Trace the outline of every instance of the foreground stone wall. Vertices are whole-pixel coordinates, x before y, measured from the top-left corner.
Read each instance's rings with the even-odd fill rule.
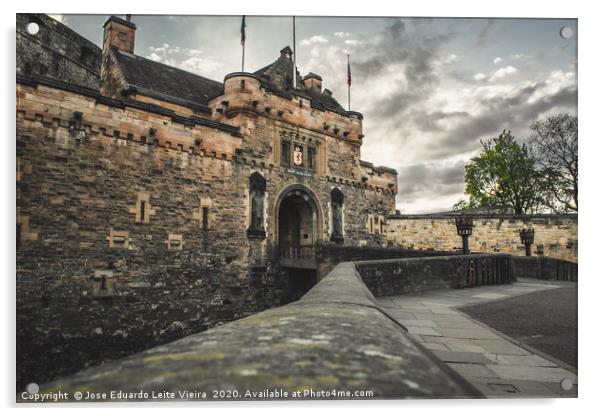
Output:
[[[96,401],[108,400],[111,390],[139,394],[129,401],[157,400],[152,391],[168,394],[176,400],[213,400],[221,398],[219,390],[228,392],[228,399],[304,399],[328,398],[332,399],[435,398],[468,398],[481,396],[468,383],[411,338],[406,330],[382,312],[352,263],[339,265],[324,279],[299,301],[286,306],[269,310],[138,354],[78,373],[42,386],[40,393],[62,391],[70,395],[64,401],[72,401],[74,391],[108,394],[104,398],[97,396]],[[369,391],[371,394],[357,397],[333,394],[333,390],[352,394]],[[184,391],[206,393],[205,397],[179,396]],[[27,401],[27,395],[19,395],[19,401]],[[276,391],[280,396],[271,396]]]
[[[513,257],[513,260],[517,276],[531,278],[549,280],[574,281],[578,281],[578,264],[563,260],[547,257],[540,256],[536,257]]]
[[[535,239],[532,249],[532,255],[542,255],[577,262],[578,258],[578,222],[577,215],[525,215],[521,216],[488,214],[473,214],[474,224],[473,234],[469,240],[470,250],[476,252],[499,252],[511,254],[515,256],[525,256],[525,248],[520,241],[519,230],[526,227],[535,229]],[[397,215],[387,217],[386,228],[386,238],[389,243],[404,248],[427,250],[450,251],[461,249],[462,245],[461,238],[457,235],[454,217],[442,215]]]

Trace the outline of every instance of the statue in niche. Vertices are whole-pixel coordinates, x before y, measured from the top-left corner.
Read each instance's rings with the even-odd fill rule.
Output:
[[[262,215],[263,211],[263,193],[259,192],[260,191],[255,190],[252,195],[252,215],[251,213],[252,219],[252,229],[257,230],[263,230],[263,219]]]
[[[342,211],[344,197],[343,193],[337,188],[334,188],[331,192],[332,221],[332,230],[331,241],[338,242],[343,242],[343,234]]]
[[[333,204],[333,235],[336,236],[342,236],[342,223],[341,206],[337,203]]]
[[[263,219],[264,202],[266,186],[266,181],[260,173],[256,172],[249,177],[249,186],[251,210],[250,225],[247,234],[250,237],[254,237],[265,238],[264,217]]]

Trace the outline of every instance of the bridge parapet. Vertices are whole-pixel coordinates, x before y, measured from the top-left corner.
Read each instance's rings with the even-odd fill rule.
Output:
[[[477,397],[481,395],[468,383],[411,338],[403,328],[380,310],[373,295],[364,283],[354,263],[341,263],[300,300],[282,307],[276,308],[121,359],[91,368],[42,386],[41,392],[69,392],[69,401],[75,391],[111,394],[116,391],[149,394],[132,400],[153,400],[152,392],[166,392],[178,399],[199,399],[199,397],[179,397],[182,392],[205,392],[208,399],[224,399],[220,392],[228,391],[232,398],[244,399],[265,398],[274,392],[286,392],[289,398],[316,398],[316,392],[343,392],[343,396],[332,395],[328,397],[352,399],[355,392],[372,392],[360,398],[442,398]]]

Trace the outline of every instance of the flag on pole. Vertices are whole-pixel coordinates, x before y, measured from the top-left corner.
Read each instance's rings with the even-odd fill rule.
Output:
[[[350,56],[348,53],[348,57],[347,74],[347,82],[348,86],[351,86],[351,80],[352,82],[351,73],[350,62],[349,58]]]
[[[246,38],[245,29],[246,25],[245,21],[245,17],[243,14],[241,24],[241,45],[244,45],[245,43]]]

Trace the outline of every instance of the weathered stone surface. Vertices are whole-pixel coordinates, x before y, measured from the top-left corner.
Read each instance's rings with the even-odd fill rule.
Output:
[[[98,88],[100,79],[99,74],[100,70],[101,52],[100,48],[61,23],[44,14],[25,14],[17,13],[16,18],[16,66],[17,72],[26,75],[37,74],[91,88]],[[39,33],[33,36],[27,32],[27,26],[31,21],[39,24]]]
[[[60,389],[67,392],[81,391],[106,392],[113,390],[134,391],[164,391],[175,392],[188,389],[209,392],[222,389],[236,390],[242,399],[247,390],[254,392],[281,388],[288,392],[308,390],[372,390],[375,398],[409,398],[416,397],[445,398],[474,397],[479,394],[430,354],[419,348],[403,329],[380,311],[370,293],[351,264],[341,264],[299,301],[282,307],[272,309],[132,356],[83,371],[73,376],[57,380],[42,387],[41,392],[51,392]]]
[[[533,228],[535,232],[535,239],[532,249],[533,255],[542,255],[577,262],[578,256],[578,215],[524,215],[520,216],[504,214],[472,214],[474,221],[473,233],[469,240],[470,250],[477,252],[499,252],[511,254],[515,256],[525,256],[525,249],[520,240],[519,232],[521,228]],[[425,250],[452,251],[462,248],[461,238],[457,234],[454,217],[449,215],[397,215],[386,217],[386,238],[392,244],[403,248]]]

